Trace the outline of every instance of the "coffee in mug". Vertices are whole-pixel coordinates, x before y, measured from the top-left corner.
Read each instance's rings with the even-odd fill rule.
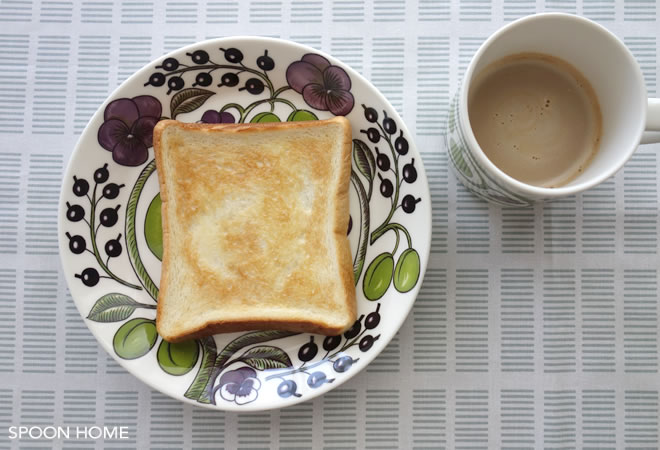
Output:
[[[479,197],[501,205],[520,207],[579,194],[613,176],[630,158],[640,143],[660,142],[660,99],[648,99],[641,69],[630,51],[619,38],[602,26],[586,18],[562,13],[541,13],[516,20],[499,29],[483,42],[469,63],[448,111],[445,140],[450,165],[459,181]],[[524,75],[525,69],[537,75]]]
[[[508,175],[524,183],[547,188],[555,188],[570,182],[586,168],[598,150],[602,133],[602,116],[598,100],[591,84],[575,67],[559,58],[542,53],[520,53],[507,56],[490,64],[476,76],[470,88],[468,100],[468,111],[469,121],[478,143],[489,160]]]

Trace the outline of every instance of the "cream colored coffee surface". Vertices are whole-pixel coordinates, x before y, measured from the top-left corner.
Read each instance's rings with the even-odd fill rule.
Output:
[[[602,127],[602,119],[596,96],[590,84],[577,70],[567,63],[551,56],[528,53],[510,56],[494,63],[476,76],[469,93],[469,120],[477,141],[489,159],[504,172],[522,182],[544,187],[558,187],[574,179],[590,161],[598,149]]]

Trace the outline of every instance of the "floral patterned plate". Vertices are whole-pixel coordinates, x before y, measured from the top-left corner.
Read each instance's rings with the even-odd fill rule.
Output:
[[[369,82],[341,62],[310,48],[282,40],[246,37],[211,40],[180,49],[148,65],[124,82],[105,102],[86,127],[73,154],[63,181],[59,210],[59,243],[64,271],[73,299],[96,340],[127,370],[152,387],[182,401],[223,410],[260,410],[282,407],[313,398],[347,381],[377,356],[397,332],[413,305],[428,261],[431,236],[431,201],[422,161],[408,130],[392,106]],[[341,335],[331,337],[275,331],[261,331],[227,334],[176,344],[165,343],[156,333],[155,318],[162,253],[161,205],[152,146],[153,127],[160,119],[171,118],[188,122],[255,123],[322,119],[344,114],[352,123],[353,137],[349,236],[353,253],[359,318],[352,328]]]

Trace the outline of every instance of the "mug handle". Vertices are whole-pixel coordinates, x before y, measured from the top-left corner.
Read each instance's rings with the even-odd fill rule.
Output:
[[[648,103],[647,117],[645,131],[642,136],[640,144],[648,144],[660,142],[660,98],[649,98]]]

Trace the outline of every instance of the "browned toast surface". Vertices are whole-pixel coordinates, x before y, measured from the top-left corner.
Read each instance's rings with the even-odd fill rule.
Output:
[[[355,322],[356,310],[352,263],[346,232],[349,218],[348,189],[350,174],[351,129],[347,119],[335,118],[325,121],[272,124],[210,125],[160,121],[154,132],[154,145],[161,192],[164,249],[157,317],[158,332],[168,341],[178,341],[223,332],[257,329],[276,329],[337,335]]]

